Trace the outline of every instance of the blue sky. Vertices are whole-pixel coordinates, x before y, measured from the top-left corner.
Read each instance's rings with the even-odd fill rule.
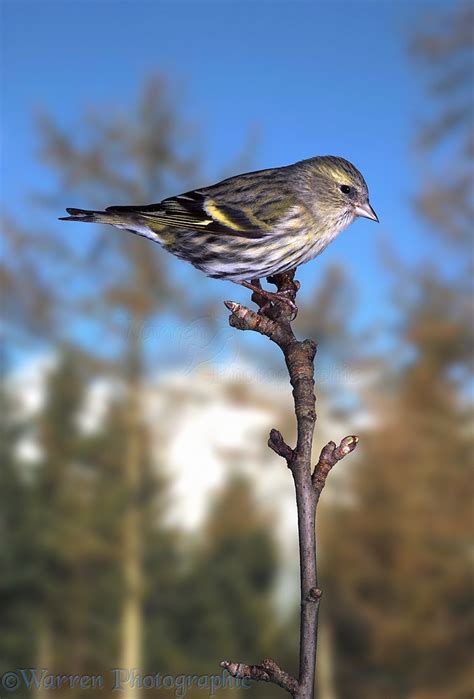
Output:
[[[302,268],[297,276],[308,286],[327,265],[342,259],[361,291],[360,307],[361,320],[369,322],[384,312],[386,302],[377,300],[387,292],[386,275],[379,265],[380,240],[386,236],[405,260],[422,259],[426,243],[411,209],[410,196],[418,186],[410,144],[423,103],[420,81],[406,51],[413,22],[428,9],[427,3],[352,0],[348,2],[285,2],[281,0],[116,2],[112,0],[39,2],[3,0],[3,67],[7,79],[3,91],[4,164],[3,193],[9,209],[27,222],[30,208],[28,193],[48,184],[49,173],[35,159],[37,144],[33,121],[36,109],[45,108],[68,129],[86,105],[125,108],[134,102],[146,77],[158,71],[168,76],[181,94],[184,116],[203,128],[200,141],[206,143],[206,172],[217,174],[238,154],[248,132],[256,127],[260,135],[251,169],[285,164],[317,154],[339,154],[354,162],[365,175],[381,225],[361,219],[341,235],[319,259]],[[223,282],[211,281],[215,293],[227,297],[230,290],[218,288]],[[59,233],[61,224],[53,220],[50,227]]]

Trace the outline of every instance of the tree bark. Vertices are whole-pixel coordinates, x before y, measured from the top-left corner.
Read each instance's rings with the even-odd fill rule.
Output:
[[[332,441],[323,448],[318,462],[312,470],[312,452],[313,436],[316,420],[314,385],[314,362],[317,346],[312,340],[297,341],[290,324],[294,316],[294,304],[299,285],[293,270],[267,279],[278,287],[278,295],[273,303],[269,303],[268,298],[259,295],[257,291],[253,293],[252,299],[260,307],[258,313],[232,301],[224,302],[231,313],[229,320],[231,326],[241,330],[252,330],[264,335],[280,347],[283,353],[293,391],[294,407],[297,426],[297,441],[294,449],[287,444],[278,430],[271,430],[268,446],[286,460],[294,480],[298,518],[301,600],[299,670],[298,679],[283,671],[273,660],[266,659],[259,665],[251,665],[225,660],[220,663],[233,677],[271,682],[285,689],[296,699],[313,699],[315,678],[318,620],[321,592],[318,586],[315,525],[317,505],[329,471],[342,458],[355,449],[358,439],[355,435],[344,438],[338,446]],[[286,295],[293,305],[283,303],[282,298]]]

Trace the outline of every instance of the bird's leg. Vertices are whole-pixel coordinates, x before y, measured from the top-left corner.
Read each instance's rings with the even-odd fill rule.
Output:
[[[294,301],[297,289],[296,284],[299,288],[299,283],[291,281],[293,286],[273,292],[262,289],[261,284],[259,279],[253,279],[251,282],[243,281],[237,283],[253,291],[252,299],[259,307],[259,312],[264,313],[269,307],[271,303],[277,304],[283,303],[291,307],[292,314],[291,321],[297,316],[298,309]],[[273,278],[269,277],[270,282]]]
[[[289,320],[291,321],[295,319],[298,312],[298,308],[296,304],[296,295],[300,288],[300,282],[294,279],[296,268],[267,277],[268,282],[275,285],[278,290],[274,295],[282,300],[286,300],[291,309],[292,314]]]
[[[263,312],[268,306],[270,302],[269,297],[270,293],[262,289],[261,284],[259,279],[255,279],[250,282],[244,281],[238,283],[246,288],[250,289],[253,293],[251,298],[253,302],[259,306],[259,312]]]

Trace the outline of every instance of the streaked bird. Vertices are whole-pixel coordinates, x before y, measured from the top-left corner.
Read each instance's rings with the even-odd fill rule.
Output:
[[[320,254],[335,237],[359,216],[379,221],[370,204],[366,182],[356,167],[343,158],[332,156],[317,156],[288,166],[246,173],[231,177],[215,184],[165,199],[159,203],[140,206],[111,206],[100,212],[67,207],[69,215],[61,220],[108,224],[145,237],[159,244],[176,256],[189,262],[210,277],[230,280],[260,292],[256,280],[295,268]],[[277,293],[263,292],[270,297],[278,297]]]

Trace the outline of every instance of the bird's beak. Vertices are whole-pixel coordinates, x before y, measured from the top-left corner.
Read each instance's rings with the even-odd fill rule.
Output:
[[[374,221],[379,222],[378,216],[373,209],[368,201],[366,203],[356,206],[354,210],[356,216],[364,217],[370,219]]]

